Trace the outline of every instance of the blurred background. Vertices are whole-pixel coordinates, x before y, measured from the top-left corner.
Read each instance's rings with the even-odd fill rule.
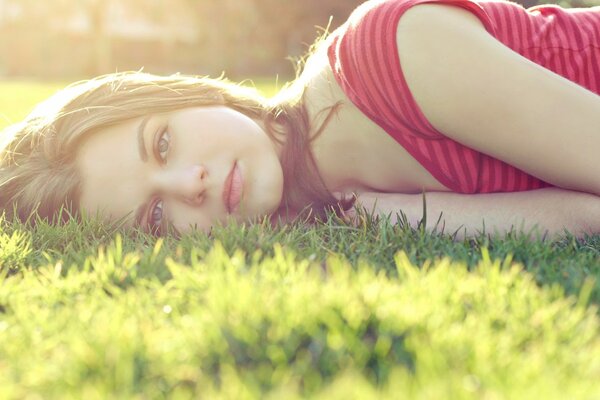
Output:
[[[345,21],[351,12],[363,0],[0,0],[0,79],[32,79],[68,81],[118,71],[143,69],[148,72],[163,74],[176,72],[215,76],[223,73],[231,79],[239,79],[276,76],[283,82],[294,77],[293,59],[302,56],[317,36],[323,33],[328,25],[331,31]],[[565,7],[580,7],[600,4],[600,0],[564,0],[558,3]],[[526,0],[521,3],[528,7],[536,4],[535,0]]]

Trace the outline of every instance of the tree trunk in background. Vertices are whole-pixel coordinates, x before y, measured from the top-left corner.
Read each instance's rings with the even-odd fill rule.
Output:
[[[88,73],[93,76],[96,76],[112,72],[112,50],[110,33],[107,26],[107,17],[110,11],[111,0],[89,0],[87,8],[88,16],[90,23],[90,32],[91,38],[90,43],[92,47],[91,50],[90,64]]]

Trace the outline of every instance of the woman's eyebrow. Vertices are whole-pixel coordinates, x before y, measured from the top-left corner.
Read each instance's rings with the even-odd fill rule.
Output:
[[[147,116],[142,119],[138,128],[138,149],[140,158],[142,162],[146,162],[148,158],[144,137],[144,133],[145,127],[147,123],[151,116]]]

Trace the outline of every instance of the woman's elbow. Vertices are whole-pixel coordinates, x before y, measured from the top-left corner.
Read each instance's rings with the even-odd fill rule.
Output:
[[[578,202],[565,202],[563,209],[563,221],[564,229],[578,237],[583,237],[587,235],[594,235],[600,233],[600,196],[582,192]]]

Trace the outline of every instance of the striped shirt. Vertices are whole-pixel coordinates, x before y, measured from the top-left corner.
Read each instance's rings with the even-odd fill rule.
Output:
[[[430,124],[415,102],[404,78],[397,51],[396,30],[399,19],[408,8],[420,3],[441,3],[455,5],[470,11],[480,19],[488,32],[511,49],[532,61],[600,95],[600,7],[567,10],[556,6],[538,6],[526,10],[518,4],[502,1],[438,0],[371,0],[357,9],[346,23],[333,33],[328,51],[329,61],[337,81],[348,98],[366,115],[386,131],[440,182],[453,191],[463,193],[511,192],[542,188],[550,185],[504,162],[463,145],[445,136]]]

